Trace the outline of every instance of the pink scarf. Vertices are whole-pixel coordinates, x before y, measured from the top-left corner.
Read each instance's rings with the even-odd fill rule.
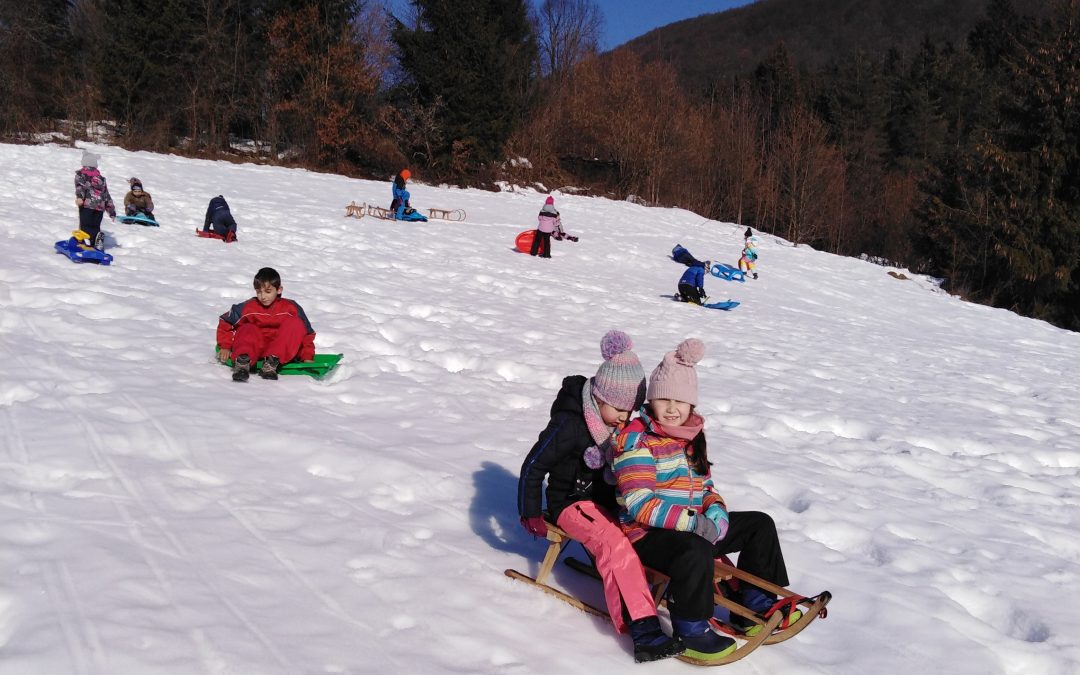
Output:
[[[694,411],[689,417],[686,424],[679,426],[662,425],[659,421],[654,419],[653,421],[659,431],[668,436],[688,441],[692,441],[702,430],[704,425],[704,419]]]

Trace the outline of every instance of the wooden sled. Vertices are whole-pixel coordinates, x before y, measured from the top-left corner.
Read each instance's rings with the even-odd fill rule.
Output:
[[[394,220],[394,216],[392,211],[386,208],[373,205],[367,205],[367,214],[374,217],[385,220]]]
[[[344,217],[351,217],[362,218],[366,215],[385,220],[394,220],[393,213],[388,209],[374,205],[362,204],[357,204],[353,200],[346,208],[346,212]]]
[[[742,642],[735,651],[719,660],[704,660],[681,654],[674,658],[697,665],[716,666],[738,661],[763,644],[771,644],[788,639],[802,630],[819,615],[824,616],[826,606],[832,595],[825,592],[813,598],[805,598],[799,603],[808,605],[801,618],[781,633],[776,632],[785,618],[785,613],[777,611],[767,620],[717,593],[713,599],[725,607],[763,626],[753,637],[734,635],[735,640]],[[610,620],[608,613],[545,583],[560,554],[572,538],[554,524],[546,521],[548,548],[535,578],[512,569],[505,570],[505,575],[529,584],[591,615]],[[757,578],[721,561],[717,561],[714,570],[714,583],[734,577],[786,598],[799,596],[786,589]],[[646,578],[657,606],[666,605],[665,599],[669,578],[661,572],[645,567]],[[570,558],[566,562],[572,568],[599,579],[599,575],[593,566]]]
[[[796,604],[803,605],[802,616],[787,627],[777,632],[767,630],[769,625],[774,625],[772,619],[781,613],[777,611],[771,619],[766,619],[743,606],[729,599],[718,592],[714,593],[714,602],[762,627],[755,635],[765,635],[764,644],[774,644],[788,640],[803,630],[817,618],[824,618],[827,614],[826,606],[832,598],[831,593],[827,591],[812,597],[803,597],[783,587],[771,583],[737,568],[725,560],[717,559],[714,563],[714,584],[734,579],[749,583],[782,598],[797,598]],[[565,561],[568,567],[600,580],[599,573],[593,565],[568,557]],[[665,591],[667,577],[656,571],[647,569],[647,579],[651,584],[653,580],[648,573],[665,580]],[[662,595],[657,601],[655,591],[654,598],[659,606],[667,603]],[[723,632],[734,637],[741,635]],[[784,623],[782,615],[778,624]]]
[[[803,597],[785,588],[769,582],[737,568],[725,561],[715,560],[714,580],[726,580],[734,578],[786,599],[797,599],[794,604],[803,605],[801,617],[785,629],[779,632],[761,630],[759,634],[767,635],[764,644],[774,644],[788,640],[803,630],[817,618],[824,618],[827,614],[826,606],[832,597],[828,590],[811,597]],[[767,626],[766,621],[760,616],[743,606],[725,597],[719,593],[714,593],[714,603],[723,606],[731,612],[750,620],[758,625]]]
[[[447,209],[429,208],[428,210],[429,218],[446,220],[458,222],[464,221],[466,218],[466,212],[462,209]]]

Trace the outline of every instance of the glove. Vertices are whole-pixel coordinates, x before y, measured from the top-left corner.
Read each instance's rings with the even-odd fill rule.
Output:
[[[720,538],[719,532],[712,520],[705,515],[699,513],[694,516],[693,527],[693,533],[698,535],[710,542],[711,544],[715,544]]]
[[[541,516],[535,516],[534,517],[522,518],[521,523],[529,533],[539,537],[546,538],[547,532],[548,530],[545,522]]]
[[[706,510],[705,514],[706,518],[712,522],[716,526],[718,534],[717,541],[722,540],[726,535],[729,525],[729,519],[726,510],[719,504],[714,504]]]

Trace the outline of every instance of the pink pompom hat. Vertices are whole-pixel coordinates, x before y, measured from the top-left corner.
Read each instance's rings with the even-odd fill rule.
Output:
[[[695,366],[705,354],[705,346],[703,342],[695,338],[690,338],[681,342],[675,351],[666,353],[660,364],[654,369],[649,378],[647,393],[647,400],[662,399],[670,399],[697,405],[698,399],[698,383]]]

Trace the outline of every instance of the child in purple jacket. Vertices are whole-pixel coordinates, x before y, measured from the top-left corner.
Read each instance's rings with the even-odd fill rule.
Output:
[[[85,149],[82,155],[82,166],[76,173],[74,182],[75,186],[75,203],[79,210],[79,228],[88,234],[95,248],[103,249],[103,237],[100,228],[104,213],[108,211],[111,219],[115,221],[116,215],[115,206],[107,187],[106,179],[97,168],[99,156]]]

